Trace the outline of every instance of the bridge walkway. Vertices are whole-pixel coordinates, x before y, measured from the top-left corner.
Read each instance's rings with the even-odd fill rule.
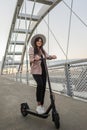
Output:
[[[20,112],[20,105],[22,102],[26,102],[31,106],[29,107],[35,109],[36,105],[35,94],[35,88],[31,86],[16,82],[9,79],[3,76],[0,76],[0,130],[55,130],[55,127],[53,121],[52,123],[51,112],[50,115],[47,119],[43,119],[35,117],[31,115],[29,115],[26,117],[22,117],[21,113]],[[82,101],[76,100],[70,97],[62,96],[64,95],[55,94],[55,101],[57,109],[60,115],[60,124],[61,122],[60,130],[87,130],[87,103]],[[49,103],[50,105],[49,93],[50,92],[46,91],[45,100],[45,105],[46,109]]]

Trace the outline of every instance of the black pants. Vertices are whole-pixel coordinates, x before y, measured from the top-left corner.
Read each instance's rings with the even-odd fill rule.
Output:
[[[37,102],[40,102],[42,106],[44,103],[44,99],[46,86],[46,76],[45,72],[43,70],[44,73],[41,74],[43,75],[35,74],[33,76],[37,84],[36,92],[36,96]]]

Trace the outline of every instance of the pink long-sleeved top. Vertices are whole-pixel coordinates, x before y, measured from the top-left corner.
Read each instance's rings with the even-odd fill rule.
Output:
[[[35,48],[31,47],[29,49],[29,56],[30,62],[31,66],[30,64],[31,70],[31,74],[42,74],[41,61],[41,60],[36,61],[34,60],[35,56],[36,56],[38,55],[34,55],[34,49]],[[45,50],[44,49],[45,54],[46,58],[45,56],[46,59],[50,59],[50,55],[47,54]]]

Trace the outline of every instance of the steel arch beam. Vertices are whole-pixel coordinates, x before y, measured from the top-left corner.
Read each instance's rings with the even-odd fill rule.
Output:
[[[8,48],[10,43],[12,31],[14,30],[16,19],[16,14],[19,13],[21,6],[23,2],[23,0],[17,0],[17,1],[14,13],[11,26],[10,29],[10,30],[7,43],[4,56],[3,59],[1,69],[1,75],[3,72],[4,64],[6,59],[7,51],[8,53]]]
[[[34,31],[39,24],[42,20],[55,6],[63,0],[36,0],[36,3],[38,3],[42,5],[43,5],[41,9],[39,11],[37,15],[32,15],[31,17],[31,14],[29,14],[19,13],[22,5],[24,1],[25,0],[17,0],[17,1],[14,13],[12,22],[10,30],[8,39],[6,48],[4,57],[2,62],[1,71],[1,75],[3,71],[3,69],[5,66],[6,56],[14,54],[12,55],[19,55],[20,53],[21,59],[19,60],[22,60],[18,63],[20,63],[19,68],[19,69],[22,68],[24,57],[26,49],[26,42],[22,41],[21,42],[19,41],[15,41],[14,44],[12,40],[11,42],[12,33],[24,34],[22,33],[26,34],[26,32],[28,32],[27,43],[27,45]],[[19,19],[24,20],[28,19],[26,20],[31,20],[32,22],[32,26],[33,24],[32,30],[28,29],[30,30],[22,29],[16,29],[15,27],[16,21]],[[8,52],[9,46],[11,45],[22,45],[23,49],[22,52]],[[35,0],[26,0],[28,1],[35,2]],[[14,63],[16,62],[15,60]]]

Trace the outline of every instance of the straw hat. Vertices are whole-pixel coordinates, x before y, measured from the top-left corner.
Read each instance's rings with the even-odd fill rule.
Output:
[[[43,39],[43,46],[46,42],[46,37],[42,34],[37,34],[33,36],[31,40],[31,44],[33,47],[35,43],[35,39],[39,37]]]

